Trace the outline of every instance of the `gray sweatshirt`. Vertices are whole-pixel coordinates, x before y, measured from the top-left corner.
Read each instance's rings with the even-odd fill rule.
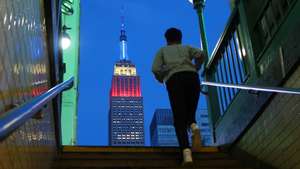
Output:
[[[173,44],[175,45],[169,45],[161,48],[157,53],[154,59],[152,67],[152,71],[155,76],[156,79],[161,82],[165,82],[174,74],[178,72],[189,71],[193,72],[197,72],[198,71],[197,66],[199,67],[199,65],[195,65],[193,62],[194,59],[202,60],[203,62],[204,57],[204,53],[199,49],[191,47],[192,46],[177,44]]]

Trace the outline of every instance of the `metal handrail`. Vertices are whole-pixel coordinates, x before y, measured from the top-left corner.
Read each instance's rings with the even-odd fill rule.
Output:
[[[258,86],[251,85],[233,84],[217,83],[213,82],[203,81],[202,80],[201,85],[203,85],[216,87],[220,87],[231,88],[238,89],[251,91],[252,89],[253,91],[268,92],[276,93],[289,94],[300,95],[300,88],[292,88],[280,87],[276,87]]]
[[[208,71],[212,66],[212,65],[218,58],[220,50],[224,45],[226,43],[226,39],[230,36],[231,30],[235,28],[238,21],[239,15],[238,10],[236,7],[232,12],[230,16],[228,21],[227,22],[225,29],[222,34],[215,47],[207,62],[207,65],[205,65],[205,71]]]
[[[32,99],[31,101],[24,104],[16,108],[11,110],[4,115],[4,116],[0,118],[0,141],[6,138],[8,135],[21,126],[28,120],[31,118],[38,112],[48,103],[59,94],[65,90],[66,90],[73,86],[74,78],[74,76],[66,81],[57,85],[46,92]]]

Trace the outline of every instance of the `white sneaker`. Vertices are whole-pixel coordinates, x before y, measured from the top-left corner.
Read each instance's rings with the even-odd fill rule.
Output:
[[[190,127],[191,127],[192,135],[192,149],[193,151],[197,151],[202,147],[201,140],[200,130],[199,126],[195,123],[192,123]]]
[[[182,165],[185,165],[183,166],[190,164],[194,163],[193,162],[192,156],[192,152],[191,149],[187,148],[183,150],[183,161]]]
[[[190,126],[192,131],[195,130],[199,129],[199,127],[196,123],[192,123]]]

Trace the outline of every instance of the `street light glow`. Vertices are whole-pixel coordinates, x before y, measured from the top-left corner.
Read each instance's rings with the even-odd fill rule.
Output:
[[[63,50],[68,49],[71,45],[71,41],[70,37],[66,36],[63,36],[61,39],[61,46]]]
[[[67,30],[68,30],[72,29],[70,28],[65,25],[64,25],[62,29],[62,33],[60,43],[62,49],[64,50],[68,49],[71,45],[71,38],[69,34],[68,35]]]

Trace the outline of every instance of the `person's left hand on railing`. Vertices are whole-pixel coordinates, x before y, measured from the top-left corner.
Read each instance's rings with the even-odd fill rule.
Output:
[[[197,54],[196,56],[195,54],[195,66],[198,72],[201,68],[201,67],[203,64],[206,58],[205,54],[202,50],[202,52]]]

